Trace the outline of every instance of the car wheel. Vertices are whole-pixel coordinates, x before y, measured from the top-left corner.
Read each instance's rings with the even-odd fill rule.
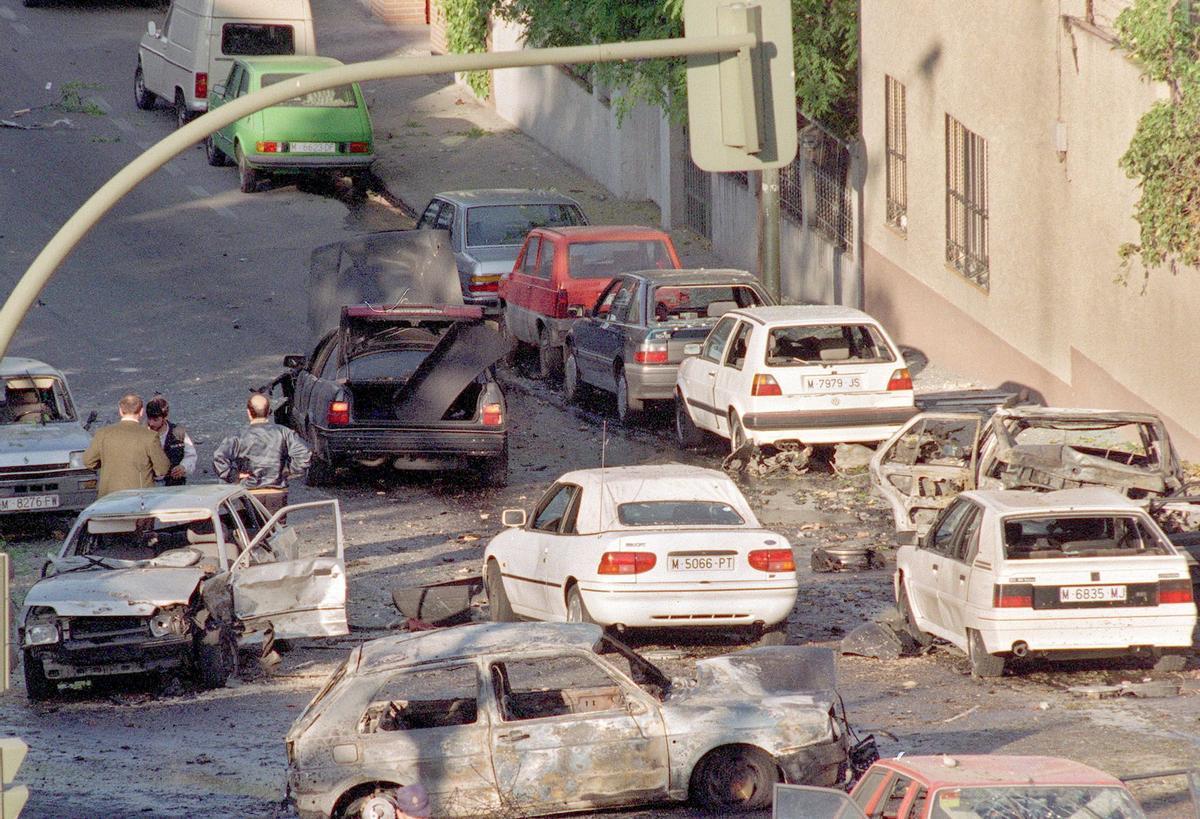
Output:
[[[692,774],[689,792],[690,797],[705,809],[717,814],[764,809],[772,804],[774,786],[778,779],[778,771],[773,759],[761,749],[745,746],[728,746],[710,751],[697,765]]]
[[[493,560],[488,563],[485,575],[485,585],[488,599],[490,619],[493,622],[513,622],[517,619],[504,588],[502,576],[498,564]]]
[[[1002,676],[1005,664],[1005,657],[988,654],[979,631],[970,628],[967,632],[968,650],[968,656],[971,668],[971,676],[977,678],[993,678]]]
[[[146,88],[144,81],[144,75],[142,65],[139,61],[135,70],[134,83],[134,91],[135,103],[138,109],[145,110],[149,110],[153,108],[155,104],[156,96]]]
[[[187,124],[191,117],[190,113],[187,108],[186,100],[182,92],[177,90],[174,102],[174,108],[177,128],[181,128]]]
[[[57,692],[57,684],[48,679],[45,675],[42,660],[26,649],[22,656],[22,663],[27,697],[32,701],[44,701],[54,696]],[[2,602],[7,605],[7,600]]]
[[[616,374],[616,409],[619,420],[624,424],[632,422],[644,408],[644,404],[642,400],[630,397],[627,379],[623,367],[619,367]]]
[[[259,179],[259,173],[249,165],[240,144],[235,144],[235,151],[236,162],[239,173],[239,181],[240,191],[244,193],[252,193],[257,190]]]
[[[923,648],[929,646],[933,641],[933,636],[923,631],[917,626],[905,583],[901,582],[897,602],[897,607],[902,619],[905,632],[912,638],[917,645]]]
[[[208,628],[196,639],[195,652],[195,666],[197,680],[202,689],[215,689],[224,687],[228,678],[236,669],[236,649],[223,635],[220,629]]]
[[[684,449],[693,449],[703,444],[703,432],[694,424],[681,393],[677,391],[675,395],[675,429],[677,441],[680,447]]]
[[[224,166],[228,164],[228,158],[221,149],[216,146],[215,142],[214,135],[210,134],[205,139],[205,149],[207,161],[210,166],[219,167]]]
[[[566,602],[566,618],[568,623],[595,623],[588,610],[577,585],[573,584],[567,591]]]
[[[563,358],[562,347],[552,345],[548,328],[543,327],[539,333],[538,342],[538,352],[539,374],[542,379],[550,381],[558,378],[562,374]]]
[[[497,329],[502,341],[502,349],[503,353],[502,360],[505,365],[511,368],[515,365],[519,346],[519,342],[511,332],[505,316],[504,306],[501,304],[497,322]]]
[[[563,379],[562,386],[565,399],[570,403],[577,403],[582,399],[585,385],[580,379],[577,358],[573,350],[568,350],[563,369]]]
[[[730,447],[732,453],[736,453],[745,446],[748,442],[745,432],[739,417],[736,412],[731,412],[730,417]]]
[[[350,190],[352,199],[361,201],[365,199],[370,189],[371,178],[368,172],[357,172],[350,175]]]

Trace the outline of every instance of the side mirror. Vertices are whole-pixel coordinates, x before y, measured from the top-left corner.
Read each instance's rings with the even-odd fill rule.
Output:
[[[98,417],[98,411],[93,410],[88,415],[82,427],[86,430],[90,430],[91,426],[95,423]]]
[[[147,30],[148,34],[152,37],[158,37],[159,35],[157,27],[155,21],[149,21],[147,26]]]
[[[293,354],[291,355],[286,355],[283,360],[283,366],[290,369],[299,369],[305,366],[306,362],[306,356],[302,355]]]
[[[505,527],[514,528],[518,528],[522,527],[526,524],[527,516],[524,509],[507,509],[502,512],[502,523]]]
[[[586,311],[584,307],[580,305],[570,305],[567,309],[567,316],[573,318],[580,318],[584,316]]]
[[[700,354],[702,350],[702,345],[696,341],[692,343],[686,343],[683,351],[685,356],[695,356]]]

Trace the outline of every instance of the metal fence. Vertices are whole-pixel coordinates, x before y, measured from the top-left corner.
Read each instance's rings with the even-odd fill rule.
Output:
[[[809,226],[828,240],[840,251],[850,251],[854,245],[854,225],[852,192],[849,184],[850,152],[847,146],[821,129],[809,130],[810,139],[816,141],[811,150],[811,172],[813,176],[814,199]]]
[[[712,187],[711,174],[699,168],[691,159],[686,130],[683,137],[685,146],[683,183],[685,198],[686,226],[707,239],[712,240]]]

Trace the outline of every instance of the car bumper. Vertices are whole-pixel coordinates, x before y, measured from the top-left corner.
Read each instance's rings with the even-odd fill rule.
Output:
[[[796,784],[821,787],[831,787],[840,784],[847,764],[848,755],[845,737],[842,736],[786,753],[776,754],[776,760],[784,775],[787,784]]]
[[[724,588],[712,588],[712,584],[683,586],[676,584],[604,584],[592,582],[581,583],[579,588],[589,613],[595,621],[604,625],[620,624],[631,627],[705,627],[755,624],[774,625],[785,620],[795,607],[797,588],[796,583],[746,582],[732,581]]]
[[[315,429],[318,450],[325,458],[340,459],[409,456],[453,459],[458,458],[482,458],[499,456],[505,451],[508,431],[504,428],[485,429],[480,427],[459,429],[413,428],[398,429],[377,428]]]
[[[625,369],[626,377],[631,397],[641,400],[673,400],[678,368],[677,364],[645,366],[626,364]]]
[[[741,419],[748,438],[758,445],[794,440],[806,444],[823,444],[847,442],[868,442],[886,440],[919,411],[913,407],[863,408],[835,410],[748,413]]]
[[[248,164],[254,169],[263,170],[293,170],[297,171],[316,170],[364,170],[374,162],[374,155],[270,155],[257,153],[247,157]]]
[[[49,648],[33,649],[35,656],[41,659],[45,675],[48,679],[56,681],[122,674],[142,673],[179,667],[185,663],[191,655],[192,639],[188,636],[170,636],[131,643],[111,644],[99,644],[87,641],[68,641]]]
[[[1194,607],[1189,604],[1172,604],[1159,607],[1159,611],[1139,614],[1118,613],[1111,609],[1099,610],[1081,617],[1079,610],[1070,611],[1071,617],[1057,617],[1053,620],[1036,618],[982,619],[978,621],[978,628],[988,653],[1010,652],[1016,642],[1025,642],[1032,653],[1082,651],[1119,656],[1129,653],[1136,647],[1171,648],[1190,648],[1197,619]],[[1174,609],[1170,613],[1161,609]]]
[[[71,472],[7,479],[0,479],[0,515],[34,512],[72,512],[81,510],[97,499],[97,475],[88,469]],[[53,497],[56,501],[46,500]]]

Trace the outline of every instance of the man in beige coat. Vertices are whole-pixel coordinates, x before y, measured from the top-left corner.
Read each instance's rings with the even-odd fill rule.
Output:
[[[120,421],[97,430],[84,456],[84,464],[91,469],[99,469],[98,497],[120,490],[152,487],[156,477],[161,478],[170,470],[170,463],[160,443],[158,434],[140,423],[144,408],[141,397],[131,393],[122,397],[118,403]]]

